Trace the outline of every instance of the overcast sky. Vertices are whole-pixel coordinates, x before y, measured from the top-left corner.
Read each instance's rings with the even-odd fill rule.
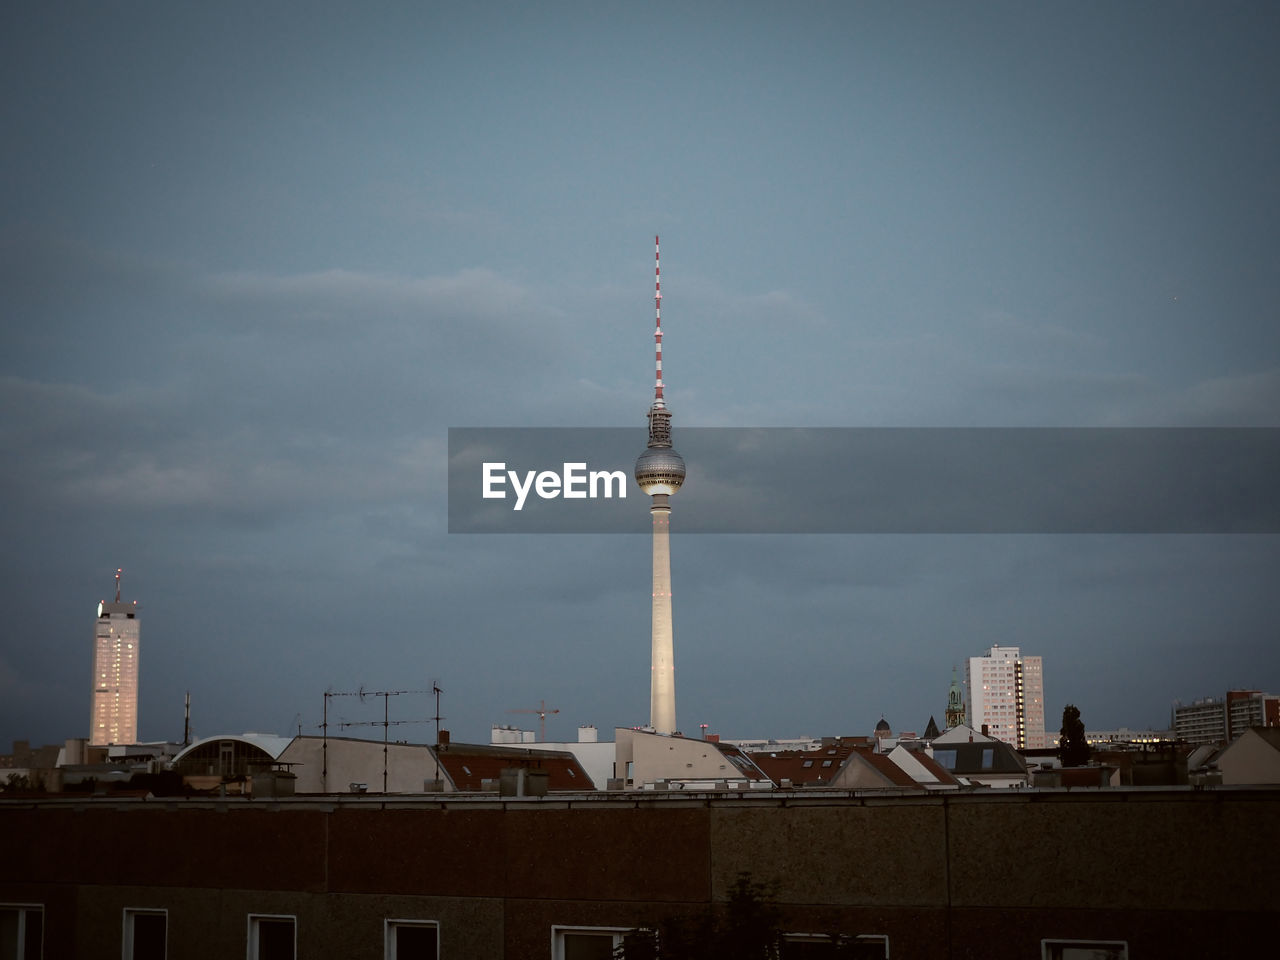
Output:
[[[0,421],[4,622],[0,651],[0,745],[87,735],[94,612],[119,566],[142,619],[140,738],[180,738],[186,689],[196,733],[318,731],[324,690],[443,688],[441,711],[456,740],[486,741],[491,723],[537,724],[524,710],[546,702],[550,737],[648,720],[650,545],[638,535],[449,535],[445,484],[448,427],[642,426],[652,389],[653,235],[662,234],[666,382],[676,433],[688,426],[1280,426],[1280,128],[1275,121],[1280,13],[1274,3],[314,4],[20,4],[0,28]],[[1049,729],[1073,701],[1090,728],[1166,726],[1170,704],[1246,686],[1280,693],[1280,539],[1274,536],[970,535],[680,536],[681,499],[672,500],[678,725],[733,737],[868,734],[882,714],[899,730],[942,719],[952,667],[998,643],[1043,657]],[[393,720],[430,717],[430,698],[414,693],[392,703]],[[345,698],[336,718],[372,721],[382,709]],[[403,725],[394,738],[427,740],[430,725]]]

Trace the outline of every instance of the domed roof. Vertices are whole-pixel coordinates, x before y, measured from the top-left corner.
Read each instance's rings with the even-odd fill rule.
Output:
[[[884,733],[885,734],[891,733],[891,728],[884,718],[882,717],[878,723],[876,724],[875,731],[878,734]]]
[[[637,459],[635,467],[635,477],[642,490],[647,494],[672,494],[681,487],[686,475],[685,463],[682,458],[672,447],[649,447]]]

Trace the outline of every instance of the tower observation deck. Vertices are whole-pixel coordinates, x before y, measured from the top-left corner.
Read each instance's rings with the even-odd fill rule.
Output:
[[[653,536],[650,726],[658,733],[671,734],[676,730],[672,605],[669,533],[670,527],[670,496],[679,490],[685,478],[685,463],[671,443],[671,413],[666,406],[663,393],[660,262],[658,237],[655,237],[655,316],[656,372],[654,400],[648,412],[648,445],[636,460],[635,477],[642,491],[652,497],[651,513]]]

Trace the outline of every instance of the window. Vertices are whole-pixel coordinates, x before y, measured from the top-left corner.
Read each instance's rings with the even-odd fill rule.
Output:
[[[385,960],[438,960],[438,926],[435,922],[418,920],[386,920],[385,925]]]
[[[42,957],[43,935],[43,907],[39,905],[0,905],[0,959],[5,960],[38,960]]]
[[[1128,960],[1127,941],[1060,940],[1042,940],[1042,960]]]
[[[819,960],[852,958],[852,960],[880,960],[889,956],[888,937],[883,935],[860,935],[784,934],[780,955],[781,960]]]
[[[165,960],[167,939],[167,911],[151,909],[125,909],[124,914],[123,947],[123,960]]]
[[[248,915],[248,945],[247,956],[248,960],[296,960],[296,918],[292,916],[272,915]]]
[[[616,947],[620,945],[624,935],[631,928],[595,927],[553,927],[553,960],[611,960]]]

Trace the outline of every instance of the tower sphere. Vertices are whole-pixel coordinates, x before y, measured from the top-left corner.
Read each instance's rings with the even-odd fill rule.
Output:
[[[642,491],[647,495],[673,494],[681,487],[686,475],[685,463],[680,455],[670,447],[649,447],[637,459],[635,467],[635,478]]]

